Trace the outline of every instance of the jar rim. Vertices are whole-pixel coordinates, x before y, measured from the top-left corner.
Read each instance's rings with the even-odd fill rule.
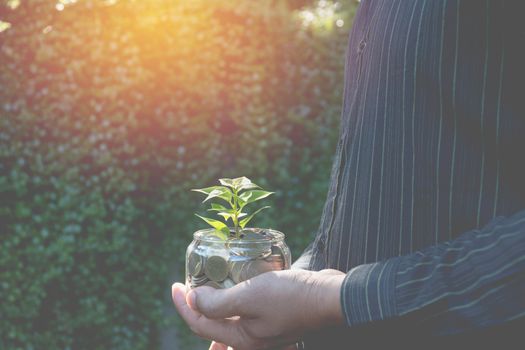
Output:
[[[272,229],[268,228],[246,228],[242,231],[263,231],[269,234],[270,238],[266,238],[257,240],[253,240],[233,239],[226,241],[230,243],[241,244],[267,243],[269,242],[273,243],[284,242],[285,234],[277,230]],[[193,237],[196,240],[212,243],[224,242],[224,240],[217,236],[210,233],[215,232],[215,229],[211,228],[203,229],[194,232]],[[231,231],[235,228],[229,227]]]

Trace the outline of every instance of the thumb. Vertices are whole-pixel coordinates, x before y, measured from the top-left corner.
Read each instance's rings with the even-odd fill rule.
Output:
[[[239,299],[235,290],[235,288],[221,289],[217,289],[210,287],[203,286],[190,290],[187,296],[187,304],[193,309],[199,312],[208,318],[214,319],[225,318],[233,316],[237,316],[242,313],[237,300]]]
[[[228,350],[228,346],[221,343],[220,343],[213,341],[210,346],[209,350]]]

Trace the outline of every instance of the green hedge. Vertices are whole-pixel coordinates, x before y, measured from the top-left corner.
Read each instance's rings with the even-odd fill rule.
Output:
[[[166,1],[78,1],[57,12],[56,0],[0,1],[0,19],[12,25],[0,34],[0,247],[0,349],[150,349],[159,345],[159,330],[167,324],[162,311],[172,266],[182,266],[184,250],[194,231],[203,225],[192,214],[202,209],[199,197],[188,189],[215,184],[217,178],[246,175],[267,189],[278,192],[267,203],[273,207],[253,222],[259,226],[268,226],[284,231],[296,256],[316,231],[325,196],[331,161],[337,138],[346,40],[354,2],[345,3],[326,27],[305,26],[294,8],[302,1],[260,1]],[[346,19],[343,29],[331,25],[336,18]]]

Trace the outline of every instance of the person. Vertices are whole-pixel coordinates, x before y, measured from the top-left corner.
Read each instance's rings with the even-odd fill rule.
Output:
[[[523,336],[525,312],[525,225],[525,97],[523,93],[524,31],[519,18],[524,12],[520,1],[475,0],[362,0],[355,18],[347,50],[344,97],[338,145],[318,234],[292,270],[266,273],[224,291],[202,287],[185,294],[183,284],[174,284],[172,292],[175,307],[196,334],[215,341],[210,349],[260,349],[284,347],[314,349],[338,349],[361,345],[365,348],[439,344],[452,348],[460,342],[498,342],[509,346],[510,336]]]

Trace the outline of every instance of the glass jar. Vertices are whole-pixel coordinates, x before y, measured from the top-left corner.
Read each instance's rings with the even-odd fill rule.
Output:
[[[278,231],[270,229],[248,228],[242,230],[239,238],[231,237],[225,240],[217,235],[215,229],[205,229],[195,232],[193,241],[188,247],[186,253],[186,288],[191,289],[200,286],[208,286],[219,289],[229,288],[246,280],[265,272],[289,269],[291,265],[291,252],[284,240],[286,235]]]

